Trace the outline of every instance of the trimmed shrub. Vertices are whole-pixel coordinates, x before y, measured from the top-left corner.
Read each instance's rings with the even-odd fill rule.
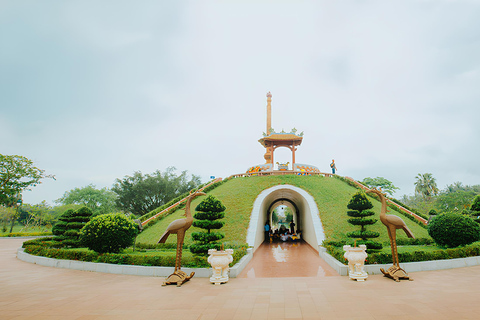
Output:
[[[106,214],[94,217],[93,219],[84,226],[80,233],[81,242],[90,249],[100,253],[117,253],[126,248],[132,245],[137,234],[138,230],[137,224],[121,213],[114,214]]]
[[[470,209],[474,212],[475,212],[475,215],[480,215],[480,195],[477,195],[474,199],[473,201]]]
[[[220,201],[210,194],[209,196],[200,203],[196,208],[197,213],[194,216],[193,226],[207,230],[207,232],[196,232],[192,233],[192,239],[197,243],[190,245],[190,251],[195,254],[206,255],[209,249],[215,249],[220,250],[221,246],[217,241],[224,238],[224,234],[217,232],[211,232],[212,228],[214,230],[222,228],[224,226],[224,222],[216,220],[224,218],[226,208]]]
[[[58,222],[53,226],[52,231],[53,234],[59,236],[63,236],[64,232],[65,232],[68,221],[70,217],[74,212],[74,210],[70,209],[68,210],[66,210],[59,218],[59,222]]]
[[[373,218],[367,218],[375,214],[368,209],[374,208],[372,204],[368,199],[366,195],[363,191],[359,191],[353,195],[349,203],[348,202],[347,208],[350,209],[347,213],[347,215],[353,218],[347,220],[349,223],[356,226],[360,226],[360,230],[355,231],[347,233],[347,237],[361,239],[361,241],[357,242],[357,245],[361,244],[365,244],[370,252],[373,250],[379,250],[383,248],[382,244],[368,239],[379,237],[380,234],[377,232],[366,230],[366,225],[371,225],[377,222],[377,219]]]
[[[476,241],[480,240],[480,225],[476,223],[473,219],[465,215],[454,213],[445,213],[439,215],[432,219],[428,226],[428,233],[438,245],[446,247],[456,247],[470,244]]]

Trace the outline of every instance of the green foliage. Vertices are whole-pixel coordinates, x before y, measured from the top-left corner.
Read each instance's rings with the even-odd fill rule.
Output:
[[[38,168],[33,165],[33,161],[25,157],[17,155],[6,155],[0,154],[0,204],[4,204],[9,206],[13,205],[12,201],[16,196],[20,194],[25,190],[30,190],[30,188],[40,184],[42,179],[55,177],[52,175],[47,175],[44,170]]]
[[[394,186],[392,182],[382,177],[378,177],[374,178],[367,177],[360,181],[360,183],[361,183],[369,188],[380,188],[385,192],[392,196],[395,191],[395,190],[399,190],[399,188],[395,186]]]
[[[106,188],[98,189],[92,184],[81,188],[76,188],[69,191],[65,192],[63,196],[55,201],[56,203],[60,203],[64,205],[76,204],[80,205],[85,206],[92,210],[93,214],[96,215],[111,213],[116,210],[116,206],[115,202],[117,197],[117,194],[111,191]]]
[[[366,241],[371,238],[376,238],[380,236],[378,232],[366,230],[366,226],[375,224],[378,220],[373,218],[368,218],[369,216],[373,216],[374,212],[368,209],[373,209],[373,204],[369,201],[366,195],[363,191],[359,191],[353,195],[348,204],[346,208],[351,209],[347,213],[347,215],[353,218],[348,219],[348,223],[359,227],[360,225],[361,229],[356,231],[346,233],[349,238],[357,238],[362,239],[364,244],[366,244],[369,251],[373,250],[382,249],[382,244],[371,240]]]
[[[198,212],[194,214],[194,218],[200,220],[206,220],[208,219],[213,220],[222,219],[225,217],[225,213],[223,212]],[[217,228],[210,228],[213,229],[219,229]],[[210,229],[208,228],[202,228],[205,229]]]
[[[431,216],[437,215],[438,213],[435,209],[431,209],[428,214]]]
[[[64,242],[67,245],[74,247],[80,246],[80,242],[79,238],[80,234],[80,231],[90,219],[92,212],[88,207],[82,207],[76,210],[69,209],[62,214],[59,218],[60,222],[55,225],[52,231],[52,233],[54,229],[55,234],[65,239]]]
[[[95,217],[84,226],[80,233],[81,242],[90,249],[100,253],[117,253],[121,250],[132,245],[137,234],[138,230],[137,224],[123,214],[118,213],[116,214],[106,214]]]
[[[214,242],[220,240],[224,238],[224,235],[220,233],[212,232],[210,233],[196,232],[191,234],[194,241],[205,243]]]
[[[480,255],[480,242],[476,242],[466,246],[448,249],[443,249],[433,246],[433,247],[424,245],[432,241],[429,239],[423,238],[418,241],[420,243],[415,243],[415,239],[405,239],[405,243],[401,243],[403,247],[398,247],[398,253],[399,261],[403,263],[408,262],[431,261],[438,260],[464,258]],[[385,248],[380,252],[374,252],[369,254],[366,260],[366,264],[391,264],[392,258],[390,251],[390,248]],[[339,261],[345,264],[343,245],[348,244],[344,242],[335,242],[329,241],[322,244],[327,250],[327,252]]]
[[[158,170],[151,174],[143,174],[139,171],[130,176],[125,176],[122,180],[117,179],[112,189],[118,196],[116,203],[118,207],[127,212],[131,212],[138,216],[144,215],[188,191],[192,190],[200,184],[200,177],[193,175],[188,181],[187,171],[183,171],[180,175],[176,176],[174,167],[170,167],[163,173]]]
[[[364,192],[360,191],[353,195],[350,201],[347,206],[347,208],[353,210],[358,211],[362,211],[367,210],[373,208],[373,204],[369,201]]]
[[[201,220],[197,220],[193,222],[193,226],[195,226],[195,227],[208,230],[208,232],[213,229],[219,229],[223,227],[225,222],[219,221]]]
[[[9,233],[5,235],[0,235],[3,237],[34,237],[52,235],[52,233],[50,232],[12,232],[14,233]]]
[[[86,249],[68,249],[62,248],[62,244],[52,238],[41,238],[23,242],[23,247],[26,253],[39,256],[60,259],[85,261],[90,262],[131,265],[154,266],[167,266],[171,267],[175,266],[176,250],[176,245],[169,249],[159,249],[145,252],[131,252],[118,254],[116,253],[106,253],[102,254]],[[209,268],[209,265],[204,256],[192,256],[187,250],[182,257],[182,266],[189,267]],[[248,245],[244,244],[239,246],[234,246],[233,260],[232,265],[237,263],[246,253]]]
[[[471,205],[472,214],[476,215],[480,215],[480,195],[477,195],[474,199]]]
[[[421,194],[424,198],[424,199],[428,200],[439,192],[436,182],[436,180],[431,173],[426,173],[424,174],[419,174],[416,176],[415,189],[415,193]]]
[[[351,186],[346,179],[341,179],[337,176],[330,178],[319,176],[304,176],[284,175],[282,176],[263,176],[232,178],[211,191],[211,194],[218,198],[227,208],[224,220],[226,222],[221,232],[225,234],[225,238],[221,240],[227,248],[231,244],[245,242],[253,204],[256,198],[263,190],[277,185],[286,184],[293,185],[303,189],[313,196],[317,206],[320,210],[320,216],[327,240],[351,240],[345,234],[352,230],[352,226],[347,222],[347,218],[343,219],[339,218],[345,214],[346,205],[358,188]],[[164,217],[138,235],[137,241],[144,243],[154,244],[158,241],[158,237],[174,219],[184,218],[184,210],[177,210],[170,215]],[[429,237],[427,231],[424,226],[409,215],[405,215],[393,209],[390,213],[401,217],[416,237]],[[380,233],[379,242],[389,242],[387,231],[383,224],[377,223],[367,228]],[[203,230],[192,226],[187,232],[184,244],[189,245],[194,242],[191,236],[192,232],[198,232]],[[372,198],[373,209],[376,213],[380,211],[380,203]],[[201,202],[202,198],[197,198],[192,203],[192,209]],[[166,243],[176,243],[175,237],[170,237]],[[406,238],[405,233],[398,233],[397,239]]]
[[[215,242],[224,238],[224,234],[218,233],[211,233],[211,229],[221,229],[224,225],[224,221],[216,221],[225,217],[224,211],[227,209],[218,199],[211,195],[210,195],[197,205],[196,210],[197,212],[194,216],[193,226],[206,230],[208,232],[198,232],[192,233],[192,239],[198,243],[190,245],[190,251],[195,254],[206,255],[209,249],[215,249],[219,250],[221,245]]]
[[[215,215],[210,215],[210,213],[218,213],[223,212],[227,209],[226,208],[220,201],[213,196],[210,195],[199,204],[195,209],[197,211],[203,212],[209,214],[211,218],[208,218],[212,220],[219,219],[214,216]]]
[[[444,190],[443,189],[435,199],[435,207],[439,209],[444,212],[456,212],[467,209],[471,206],[470,205],[478,193],[473,187],[467,186],[463,186],[461,182],[456,182],[455,184],[447,186]]]
[[[378,232],[366,230],[362,231],[363,230],[358,230],[351,232],[347,233],[347,236],[353,238],[359,238],[363,240],[367,240],[369,238],[374,238],[379,237],[380,234]]]
[[[360,225],[362,226],[367,225],[371,225],[377,222],[378,220],[373,218],[367,219],[369,218],[361,219],[353,218],[355,219],[349,219],[347,220],[350,224],[355,225]]]
[[[466,245],[480,240],[480,225],[476,223],[472,218],[461,214],[451,213],[446,213],[434,217],[430,222],[428,226],[428,233],[438,245],[448,247],[456,247]]]

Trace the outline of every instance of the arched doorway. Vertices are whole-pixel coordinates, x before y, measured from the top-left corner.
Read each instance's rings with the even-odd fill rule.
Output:
[[[293,222],[293,232],[297,232],[301,229],[298,228],[299,224],[299,211],[297,206],[294,202],[289,199],[285,198],[281,198],[274,201],[269,207],[267,211],[267,219],[273,232],[276,229],[285,229],[291,230],[292,228],[291,222]]]
[[[279,185],[265,190],[258,195],[256,199],[251,213],[250,222],[247,234],[247,243],[256,251],[262,243],[264,239],[264,227],[266,222],[270,220],[269,211],[274,204],[282,199],[285,203],[296,204],[292,207],[296,208],[297,222],[296,228],[302,230],[302,239],[306,241],[312,248],[318,252],[320,246],[325,238],[322,224],[319,215],[319,211],[313,197],[304,190],[300,188],[290,185]]]

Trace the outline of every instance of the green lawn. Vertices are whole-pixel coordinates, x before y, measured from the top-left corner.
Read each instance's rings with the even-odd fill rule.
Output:
[[[25,229],[24,225],[19,224],[15,224],[13,229],[12,233],[21,233],[19,232],[26,233],[46,232],[51,232],[51,228],[42,227],[40,228],[35,228],[31,227],[27,229]],[[6,233],[5,231],[4,233],[1,226],[0,228],[0,237],[3,236],[7,236],[10,232],[10,223],[7,227]]]
[[[240,245],[246,242],[246,236],[253,204],[257,196],[265,189],[282,184],[290,184],[305,190],[315,198],[327,239],[335,241],[348,240],[345,233],[356,230],[355,226],[350,225],[347,221],[346,207],[351,197],[358,189],[336,178],[328,178],[321,176],[305,176],[285,175],[283,176],[260,176],[236,178],[230,180],[209,192],[222,201],[227,208],[224,221],[225,225],[220,231],[227,235],[222,241],[227,244]],[[138,236],[137,242],[153,244],[157,242],[170,222],[176,219],[183,218],[184,209],[178,210],[147,229]],[[429,238],[426,230],[402,215],[392,210],[389,214],[394,214],[400,216],[417,238]],[[379,221],[374,225],[368,226],[368,230],[380,232],[380,238],[376,241],[383,242],[389,241],[385,226]],[[201,230],[192,226],[187,232],[184,240],[187,245],[192,244],[191,233]],[[369,198],[374,205],[373,210],[377,213],[375,217],[379,219],[381,204],[373,198]],[[198,197],[192,203],[192,212],[196,206],[205,197]],[[166,243],[176,243],[176,235],[171,235]],[[396,233],[398,238],[406,238],[404,232],[400,231]]]

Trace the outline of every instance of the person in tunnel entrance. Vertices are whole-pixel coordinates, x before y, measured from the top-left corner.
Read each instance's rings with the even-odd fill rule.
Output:
[[[290,230],[291,234],[294,234],[295,232],[295,228],[294,228],[295,226],[295,222],[294,224],[293,219],[290,224]]]
[[[270,231],[271,229],[269,223],[267,222],[264,227],[265,238],[264,239],[265,242],[269,242],[270,240]]]

